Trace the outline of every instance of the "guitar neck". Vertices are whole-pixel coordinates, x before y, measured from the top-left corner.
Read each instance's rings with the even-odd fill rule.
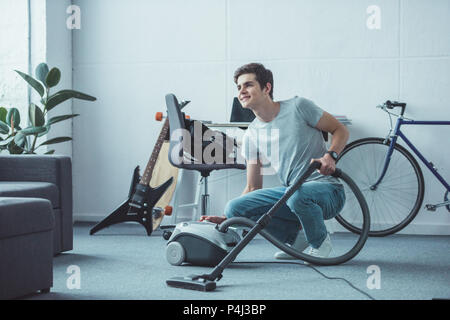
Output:
[[[155,145],[151,156],[146,166],[144,173],[141,178],[139,183],[145,185],[149,185],[149,184],[151,180],[153,171],[159,154],[163,144],[166,136],[169,129],[169,121],[167,117],[166,119],[159,135]]]

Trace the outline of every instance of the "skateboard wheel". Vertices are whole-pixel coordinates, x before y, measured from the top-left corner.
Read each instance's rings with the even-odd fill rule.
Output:
[[[184,262],[185,256],[185,251],[182,245],[178,242],[174,241],[174,242],[169,243],[166,249],[166,257],[169,263],[176,266],[180,265]]]
[[[164,215],[169,216],[172,214],[172,210],[173,210],[172,206],[166,206],[164,210]]]
[[[157,121],[161,121],[163,118],[163,113],[161,112],[157,112],[155,116],[155,118]]]

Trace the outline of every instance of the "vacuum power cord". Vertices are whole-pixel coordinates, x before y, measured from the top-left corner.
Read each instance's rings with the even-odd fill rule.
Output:
[[[350,287],[359,292],[367,297],[371,300],[376,300],[375,298],[366,292],[358,288],[348,280],[344,278],[340,277],[331,277],[326,275],[320,271],[315,267],[309,264],[305,264],[300,262],[290,262],[268,261],[263,261],[259,262],[255,261],[236,261],[232,263],[235,264],[257,264],[261,263],[278,264],[294,264],[303,266],[308,267],[312,269],[323,277],[329,280],[341,280],[347,283]]]

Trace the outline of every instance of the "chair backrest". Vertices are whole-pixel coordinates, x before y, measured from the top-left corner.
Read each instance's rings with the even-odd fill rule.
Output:
[[[167,115],[169,120],[170,132],[169,160],[170,163],[176,167],[182,167],[183,157],[183,135],[186,131],[184,117],[181,112],[180,105],[175,95],[173,94],[167,94],[165,97],[167,109]]]
[[[254,120],[255,116],[253,112],[249,109],[244,109],[239,101],[237,97],[234,97],[231,115],[230,118],[230,122],[251,122]]]
[[[169,161],[175,167],[201,171],[202,176],[207,176],[211,170],[231,169],[230,168],[242,169],[246,168],[245,164],[237,163],[237,159],[229,156],[233,151],[235,147],[235,142],[233,138],[230,138],[219,132],[215,132],[214,137],[205,141],[204,136],[205,131],[210,129],[197,120],[186,120],[184,114],[180,111],[184,104],[180,104],[174,94],[166,94],[167,115],[169,120],[170,132]],[[209,154],[213,159],[212,163],[208,163],[210,159],[203,158],[203,151],[211,144],[215,144],[208,151],[212,152]],[[224,151],[217,155],[221,161],[217,161],[215,151],[221,149]],[[195,151],[200,146],[201,150],[200,155],[196,156]],[[227,147],[232,147],[229,151]]]

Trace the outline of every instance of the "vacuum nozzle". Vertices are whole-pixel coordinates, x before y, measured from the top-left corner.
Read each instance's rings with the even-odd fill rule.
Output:
[[[213,291],[216,287],[216,282],[214,281],[208,280],[197,275],[190,275],[185,277],[174,277],[166,280],[166,284],[169,286],[186,289],[201,291]]]

